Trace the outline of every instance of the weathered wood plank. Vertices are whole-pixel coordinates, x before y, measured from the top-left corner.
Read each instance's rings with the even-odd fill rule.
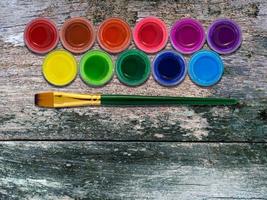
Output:
[[[0,142],[0,199],[105,199],[186,199],[267,199],[267,144],[227,144],[211,143],[207,144],[199,143],[150,143],[76,142]]]
[[[0,47],[1,51],[0,68],[0,140],[25,139],[84,139],[165,140],[190,141],[194,140],[209,141],[267,141],[267,72],[266,68],[267,64],[267,4],[265,0],[249,1],[207,1],[203,0],[185,1],[125,1],[121,0],[109,1],[89,1],[77,0],[73,1],[55,0],[43,1],[39,0],[35,1],[0,1]],[[72,16],[84,16],[90,19],[97,25],[104,19],[110,16],[119,16],[125,19],[133,26],[139,19],[149,15],[155,15],[164,19],[169,27],[177,19],[185,16],[198,18],[207,27],[212,20],[221,17],[231,17],[241,25],[244,37],[244,42],[238,52],[228,56],[222,56],[225,63],[225,73],[222,80],[217,86],[206,89],[194,85],[188,78],[179,86],[172,88],[164,88],[156,84],[151,77],[146,84],[137,88],[129,88],[119,83],[116,77],[106,86],[102,88],[91,88],[85,85],[78,77],[73,84],[61,90],[76,92],[118,93],[131,94],[198,96],[214,96],[233,97],[241,99],[242,106],[235,108],[224,108],[220,107],[210,108],[187,107],[169,108],[89,108],[62,110],[47,110],[34,107],[33,102],[33,94],[43,90],[58,90],[45,82],[41,74],[41,66],[43,57],[30,53],[24,46],[22,37],[25,24],[31,19],[38,16],[50,17],[56,21],[59,26],[68,18]],[[12,10],[16,10],[15,16]],[[94,48],[98,48],[97,43]],[[169,43],[167,48],[171,48]],[[114,61],[117,56],[113,56]],[[135,47],[132,43],[131,48]]]

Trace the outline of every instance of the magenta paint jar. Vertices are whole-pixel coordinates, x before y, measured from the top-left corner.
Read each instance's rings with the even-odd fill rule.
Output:
[[[221,54],[228,54],[232,53],[237,50],[240,46],[242,42],[242,33],[240,28],[238,24],[234,21],[230,19],[219,19],[217,20],[216,20],[209,26],[207,34],[207,41],[211,49]]]
[[[184,18],[179,20],[174,23],[171,29],[170,36],[171,43],[173,47],[174,48],[178,51],[184,54],[190,54],[195,52],[201,49],[205,42],[205,31],[201,23],[198,21],[194,19],[190,18]]]

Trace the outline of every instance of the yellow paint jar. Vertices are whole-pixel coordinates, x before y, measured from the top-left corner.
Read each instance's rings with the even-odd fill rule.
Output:
[[[55,50],[47,55],[44,60],[42,68],[42,71],[45,78],[50,84],[57,86],[64,86],[70,84],[76,77],[78,69],[77,68],[77,64],[76,60],[74,56],[68,52],[64,50]]]

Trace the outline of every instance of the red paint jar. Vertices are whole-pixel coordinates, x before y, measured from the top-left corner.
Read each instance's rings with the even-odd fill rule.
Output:
[[[126,49],[127,49],[130,44],[131,40],[131,29],[129,25],[123,20],[119,18],[110,18],[106,20],[100,25],[100,26],[98,30],[97,39],[99,44],[104,50],[109,52],[112,53],[117,53],[121,52]]]
[[[60,31],[60,37],[63,47],[73,53],[83,53],[90,49],[93,45],[95,41],[95,34],[93,26],[90,21],[85,18],[81,17],[77,17],[69,19],[63,24],[63,25]]]
[[[141,50],[147,53],[155,53],[161,50],[166,46],[168,39],[168,31],[166,25],[163,21],[158,18],[154,17],[146,17],[137,23],[134,29],[133,34],[134,41],[137,47]]]
[[[36,18],[29,22],[26,26],[24,32],[24,41],[27,47],[32,51],[36,53],[43,54],[47,53],[52,50],[57,46],[59,40],[59,36],[57,28],[55,23],[52,21],[48,19],[44,18]]]

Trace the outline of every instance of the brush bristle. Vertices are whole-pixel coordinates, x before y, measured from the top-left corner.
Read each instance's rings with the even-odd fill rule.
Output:
[[[43,92],[45,93],[41,93],[35,94],[35,105],[40,106],[38,107],[42,107],[53,108],[54,106],[54,93],[52,92]]]

